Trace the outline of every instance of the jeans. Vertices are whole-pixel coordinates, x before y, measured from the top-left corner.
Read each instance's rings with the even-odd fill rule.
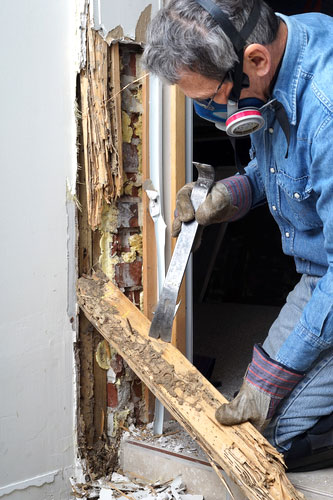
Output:
[[[333,347],[323,351],[307,372],[302,380],[294,389],[289,396],[281,402],[271,422],[264,432],[265,437],[282,453],[289,449],[293,439],[315,425],[321,416],[327,415],[333,412]],[[316,284],[320,278],[307,275],[303,275],[300,281],[288,295],[286,303],[281,310],[278,317],[271,327],[262,348],[274,359],[280,348],[298,321],[306,304],[310,298]]]

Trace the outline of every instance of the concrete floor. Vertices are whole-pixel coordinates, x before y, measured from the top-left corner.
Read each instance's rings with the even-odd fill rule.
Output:
[[[189,443],[187,439],[187,446],[178,451],[177,440],[173,440],[172,447],[167,447],[159,442],[154,443],[130,437],[122,442],[120,450],[120,466],[123,472],[153,481],[162,480],[170,480],[180,475],[187,487],[187,492],[196,495],[203,495],[205,500],[246,500],[245,496],[237,485],[231,481],[225,473],[222,473],[231,491],[232,497],[214,471],[202,451],[192,452],[198,446],[196,442]],[[333,499],[333,468],[305,473],[289,473],[288,476],[292,484],[305,496],[306,500],[326,500]],[[180,445],[184,446],[184,437],[180,436],[179,441]]]
[[[234,392],[238,390],[247,367],[251,360],[253,345],[264,340],[271,325],[279,314],[280,308],[275,306],[269,306],[228,303],[216,304],[203,303],[194,305],[194,353],[214,358],[216,360],[211,382],[221,381],[221,387],[217,388],[230,400],[233,396]]]

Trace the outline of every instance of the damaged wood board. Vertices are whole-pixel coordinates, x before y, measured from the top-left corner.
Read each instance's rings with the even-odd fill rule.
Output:
[[[222,468],[241,489],[250,500],[274,499],[279,500],[301,500],[305,497],[293,487],[285,473],[282,457],[250,423],[230,427],[220,425],[215,419],[215,411],[223,403],[228,402],[173,345],[148,336],[150,322],[124,295],[120,290],[103,276],[98,273],[91,277],[83,277],[78,280],[77,292],[79,305],[89,320],[102,335],[120,354],[139,377],[165,406],[173,416],[198,443],[207,455],[216,471],[216,465]]]
[[[104,201],[109,204],[121,195],[123,183],[122,134],[121,112],[119,44],[115,44],[110,48],[100,35],[88,25],[87,32],[87,58],[86,67],[81,71],[80,78],[81,107],[82,117],[82,132],[84,156],[84,165],[86,176],[88,219],[91,229],[96,229],[100,224]]]

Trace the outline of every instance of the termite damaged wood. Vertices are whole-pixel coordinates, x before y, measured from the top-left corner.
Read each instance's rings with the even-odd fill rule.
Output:
[[[173,416],[199,444],[214,463],[222,468],[241,489],[250,500],[274,499],[279,500],[303,500],[304,496],[293,487],[286,475],[282,457],[250,423],[230,427],[220,425],[215,419],[215,409],[226,400],[173,345],[148,336],[150,322],[121,291],[99,272],[90,277],[81,277],[78,281],[77,290],[78,302],[85,315],[106,340],[111,344],[126,361],[131,368],[165,406]]]

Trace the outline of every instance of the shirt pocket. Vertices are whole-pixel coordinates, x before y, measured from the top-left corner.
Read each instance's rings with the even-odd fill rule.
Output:
[[[294,178],[282,171],[278,171],[277,174],[277,183],[279,188],[280,200],[280,204],[282,215],[292,223],[296,229],[304,230],[308,230],[320,227],[322,226],[322,222],[317,213],[316,207],[317,197],[316,193],[313,191],[310,178],[306,175],[298,178]]]

